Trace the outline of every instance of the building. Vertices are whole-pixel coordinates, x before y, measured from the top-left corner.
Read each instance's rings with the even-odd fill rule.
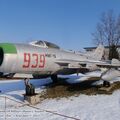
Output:
[[[108,60],[109,54],[109,46],[104,46],[105,48],[105,59]],[[85,47],[84,49],[88,52],[94,52],[97,47]],[[120,45],[116,46],[119,48],[117,49],[120,57]]]

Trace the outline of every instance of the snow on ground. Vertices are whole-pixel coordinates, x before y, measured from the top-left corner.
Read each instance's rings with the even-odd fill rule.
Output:
[[[34,106],[35,108],[30,107],[26,105],[22,106],[22,104],[3,97],[4,96],[5,96],[20,102],[23,102],[23,97],[25,85],[24,87],[24,81],[20,80],[16,81],[10,81],[12,80],[8,81],[0,81],[0,89],[3,93],[0,93],[0,120],[29,120],[71,120],[77,118],[75,119],[84,120],[120,120],[120,90],[115,91],[112,95],[90,95],[92,96],[84,95],[80,95],[77,97],[74,96],[69,98],[61,98],[60,100],[54,99],[47,99],[40,103]],[[37,92],[41,92],[44,88],[44,84],[51,82],[50,78],[46,79],[36,80],[32,80],[32,82],[37,88],[36,87]],[[84,78],[80,76],[70,75],[71,76],[66,76],[71,82],[74,78],[74,81],[79,81]],[[91,74],[95,75],[95,73],[91,73]],[[120,78],[117,78],[117,80],[120,80]],[[22,103],[26,104],[27,102]],[[69,118],[72,117],[74,118]]]

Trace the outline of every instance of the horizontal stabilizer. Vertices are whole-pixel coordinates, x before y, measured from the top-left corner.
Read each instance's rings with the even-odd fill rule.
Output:
[[[112,64],[115,65],[119,65],[120,67],[120,61],[117,59],[112,59]]]

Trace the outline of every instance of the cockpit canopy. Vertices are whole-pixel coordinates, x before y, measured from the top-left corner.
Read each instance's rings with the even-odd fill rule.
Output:
[[[40,47],[45,48],[49,48],[60,49],[60,47],[53,43],[52,43],[45,41],[40,40],[38,41],[34,41],[30,43],[31,45]]]

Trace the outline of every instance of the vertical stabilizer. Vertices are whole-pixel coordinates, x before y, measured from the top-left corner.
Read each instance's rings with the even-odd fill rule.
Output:
[[[105,60],[105,51],[104,46],[100,44],[96,49],[94,53],[93,52],[92,57],[96,60]]]

